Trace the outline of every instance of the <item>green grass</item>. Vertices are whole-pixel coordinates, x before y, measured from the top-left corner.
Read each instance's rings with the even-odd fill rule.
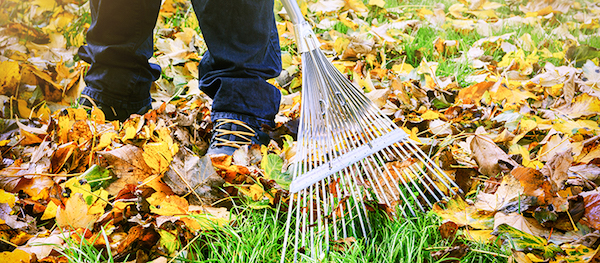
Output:
[[[192,262],[279,262],[284,235],[285,221],[285,215],[272,210],[256,210],[244,209],[238,211],[238,219],[233,226],[227,226],[215,231],[210,231],[199,233],[196,241],[190,245],[188,256],[177,260]],[[360,239],[342,252],[330,249],[320,262],[405,262],[409,263],[428,262],[444,262],[444,260],[433,261],[428,248],[433,247],[442,248],[450,246],[450,242],[441,238],[438,231],[439,219],[434,214],[420,214],[415,218],[390,221],[381,216],[376,216],[371,220],[373,228],[372,236],[368,239]],[[491,251],[491,254],[479,252],[469,252],[460,262],[506,262],[505,258],[491,255],[500,251],[498,247],[487,245],[471,245],[482,251]],[[288,257],[285,261],[290,263],[293,259],[288,247]]]
[[[109,245],[109,240],[104,229],[102,229],[101,232],[96,238],[103,238],[106,244],[106,247],[100,248],[94,247],[89,241],[82,237],[81,237],[79,242],[71,238],[65,239],[65,245],[62,247],[58,247],[57,250],[61,255],[65,257],[68,262],[95,263],[111,263],[115,261],[111,255]]]

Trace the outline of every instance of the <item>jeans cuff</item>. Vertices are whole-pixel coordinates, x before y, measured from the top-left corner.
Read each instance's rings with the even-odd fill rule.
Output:
[[[104,93],[96,91],[89,87],[86,87],[81,93],[82,95],[86,95],[94,100],[112,107],[126,109],[124,110],[134,111],[138,110],[152,103],[152,98],[150,97],[141,101],[132,102],[114,98],[115,97],[108,96]]]
[[[258,128],[258,130],[260,130],[263,123],[271,127],[275,127],[275,122],[272,120],[268,120],[247,115],[231,112],[213,112],[211,118],[212,121],[214,122],[219,119],[230,119],[239,120],[244,122],[254,128]]]

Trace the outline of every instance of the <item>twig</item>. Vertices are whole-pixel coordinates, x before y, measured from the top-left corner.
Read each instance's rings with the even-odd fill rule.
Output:
[[[192,187],[189,183],[175,167],[171,164],[168,165],[171,167],[171,168],[178,176],[190,190],[198,199],[198,200],[202,200],[198,194],[198,193],[195,192],[195,188]]]
[[[172,263],[183,251],[187,250],[187,248],[199,238],[203,235],[198,235],[195,237],[190,242],[189,241],[187,245],[180,250],[179,251],[176,255],[172,257],[170,261],[167,263]]]
[[[502,254],[492,252],[483,250],[475,249],[470,249],[471,251],[485,254],[496,256],[507,258],[510,258],[510,256]]]
[[[0,237],[0,241],[1,241],[12,246],[17,247],[19,246],[7,240],[1,239]]]
[[[510,258],[510,256],[493,252],[478,249],[470,248],[468,249],[471,250],[471,251],[485,254],[502,257],[506,258]],[[428,247],[423,249],[427,251],[434,250],[439,250],[448,249],[451,247]]]

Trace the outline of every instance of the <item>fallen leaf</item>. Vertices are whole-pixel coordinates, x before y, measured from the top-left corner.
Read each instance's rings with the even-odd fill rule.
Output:
[[[541,172],[543,175],[548,177],[557,185],[558,189],[562,189],[565,183],[569,177],[568,174],[569,169],[571,166],[573,159],[571,155],[571,149],[559,153],[555,155],[542,167]]]
[[[88,214],[89,208],[81,193],[77,193],[68,198],[64,207],[60,207],[57,211],[56,216],[56,222],[58,226],[65,228],[71,228],[75,229],[80,228],[86,228],[91,229],[92,225],[99,217],[99,215]]]
[[[454,222],[460,226],[469,226],[478,229],[492,229],[493,225],[493,217],[479,212],[476,207],[467,204],[460,196],[456,195],[444,204],[435,203],[433,207],[432,211],[445,220],[448,220]]]
[[[536,236],[527,233],[517,229],[507,224],[500,224],[494,230],[493,234],[500,237],[507,242],[507,246],[508,245],[519,251],[532,251],[536,254],[541,256],[545,259],[553,257],[558,253],[563,253],[562,249],[556,245],[552,243],[547,243],[546,239]]]
[[[492,194],[481,192],[477,195],[477,199],[474,205],[478,210],[490,212],[495,212],[500,210],[509,204],[514,200],[522,197],[524,193],[524,189],[519,180],[515,179],[510,173],[504,176],[500,185],[495,192]]]
[[[589,191],[578,194],[583,197],[584,202],[585,206],[585,211],[584,215],[588,220],[589,223],[596,229],[600,229],[600,193],[597,189],[593,191]]]
[[[493,177],[498,175],[503,170],[502,166],[506,166],[509,170],[517,166],[517,163],[508,156],[502,149],[497,146],[489,136],[485,135],[485,130],[480,126],[477,130],[475,135],[471,141],[470,146],[473,156],[479,167],[479,170],[482,174]]]
[[[10,96],[14,95],[17,88],[20,82],[21,77],[19,63],[15,61],[4,61],[0,63],[0,94],[4,95],[8,95]]]
[[[166,195],[160,192],[156,192],[150,196],[147,200],[151,206],[150,208],[151,212],[159,215],[166,216],[184,215],[188,214],[188,209],[189,205],[186,199],[175,195]]]
[[[20,249],[16,249],[12,251],[8,251],[0,252],[0,258],[2,258],[4,262],[9,263],[26,263],[31,261],[31,255],[28,253]]]

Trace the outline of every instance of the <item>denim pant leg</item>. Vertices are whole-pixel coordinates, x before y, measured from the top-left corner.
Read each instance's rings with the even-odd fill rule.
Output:
[[[151,103],[150,91],[151,85],[160,75],[160,66],[147,62],[153,53],[153,32],[161,5],[161,0],[90,0],[92,22],[87,34],[87,45],[81,46],[78,52],[80,57],[91,65],[85,77],[87,87],[83,90],[82,94],[89,96],[93,99],[106,104],[135,111]]]
[[[201,61],[199,67],[200,88],[213,99],[212,109],[213,113],[212,119],[226,118],[242,120],[250,125],[258,127],[263,123],[274,127],[274,116],[278,113],[281,94],[279,90],[266,82],[266,79],[277,77],[281,71],[281,58],[279,42],[273,10],[274,0],[192,0],[193,7],[199,20],[201,30],[208,48]]]

